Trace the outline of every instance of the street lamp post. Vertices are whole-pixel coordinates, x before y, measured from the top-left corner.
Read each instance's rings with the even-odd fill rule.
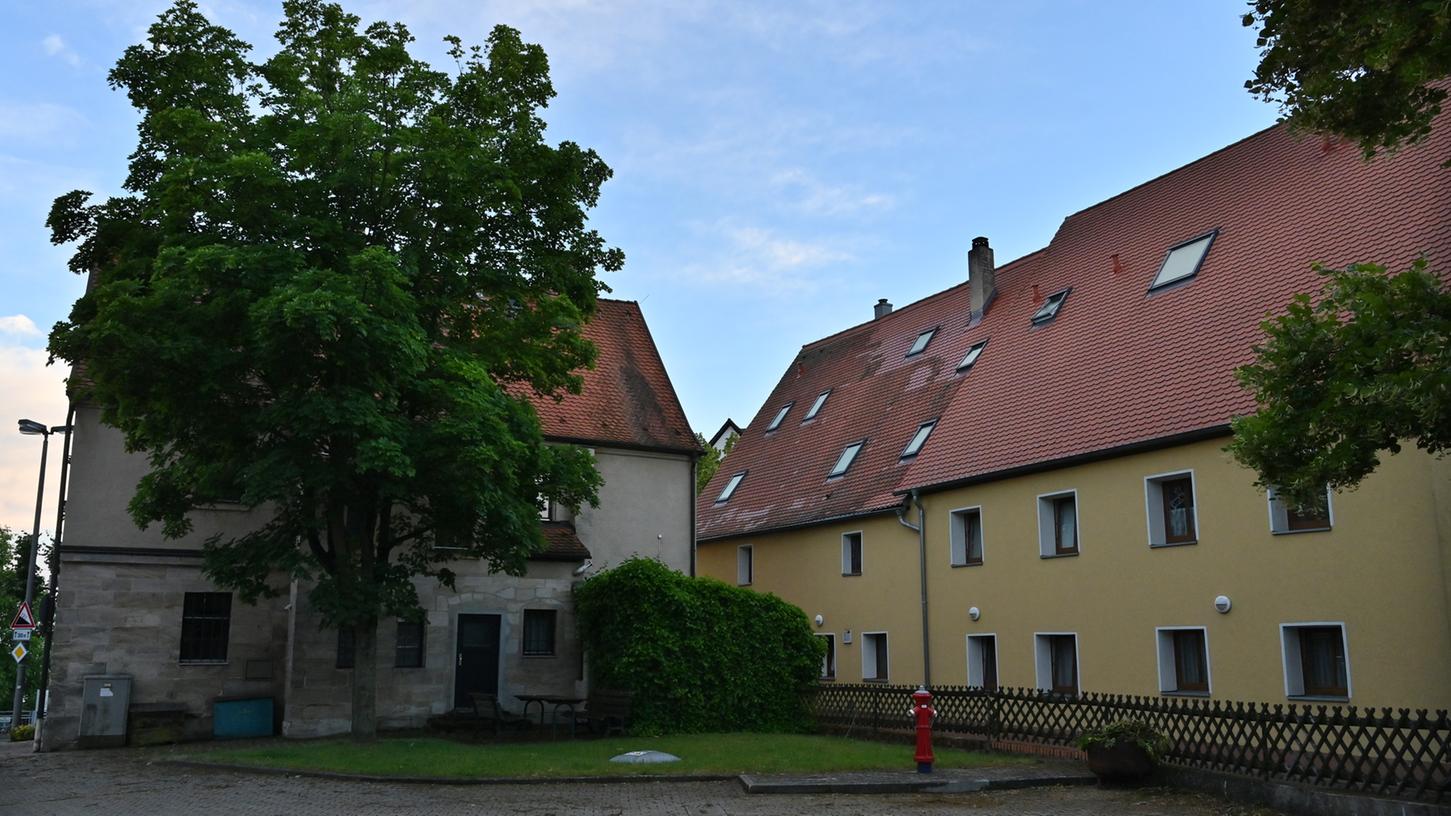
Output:
[[[48,427],[40,423],[25,419],[20,419],[18,424],[20,433],[27,435],[41,435],[43,439],[37,495],[32,536],[30,540],[25,589],[25,603],[27,607],[32,603],[34,594],[34,583],[38,554],[38,546],[45,479],[45,475],[49,436],[53,433],[68,433],[71,426],[60,426]],[[23,659],[17,664],[15,689],[13,699],[11,727],[17,727],[21,721],[25,685],[26,663]]]

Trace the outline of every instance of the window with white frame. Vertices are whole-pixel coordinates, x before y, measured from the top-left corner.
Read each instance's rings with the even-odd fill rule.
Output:
[[[749,585],[753,583],[753,545],[740,545],[737,550],[737,580],[739,585]]]
[[[847,576],[858,576],[862,574],[863,556],[863,532],[857,531],[842,534],[842,575]]]
[[[1152,289],[1195,277],[1214,239],[1217,232],[1211,232],[1174,246],[1167,253],[1151,286]]]
[[[1343,624],[1339,623],[1282,624],[1281,629],[1286,691],[1288,698],[1304,698],[1349,699],[1351,694],[1348,642]]]
[[[1286,499],[1281,498],[1277,490],[1272,489],[1268,492],[1271,529],[1274,534],[1329,531],[1333,526],[1333,516],[1330,493],[1327,488],[1322,503],[1315,506],[1296,506]]]
[[[831,393],[831,388],[820,393],[807,412],[802,421],[805,422],[814,419],[819,413],[823,407]]]
[[[819,678],[825,680],[834,680],[836,676],[836,650],[835,635],[831,633],[815,633],[816,637],[824,639],[826,644],[826,650],[823,656]]]
[[[1209,657],[1206,630],[1202,627],[1163,627],[1156,629],[1159,682],[1161,693],[1174,694],[1208,695],[1210,691]]]
[[[862,440],[850,444],[845,447],[828,475],[829,479],[843,476],[849,469],[864,445],[866,440]]]
[[[993,690],[998,689],[997,649],[996,638],[994,634],[967,635],[967,657],[968,685]]]
[[[1041,557],[1075,556],[1079,554],[1079,519],[1076,490],[1038,496],[1038,525],[1040,544]]]
[[[951,511],[949,525],[950,562],[951,566],[967,566],[983,564],[983,538],[981,508],[974,507]]]
[[[988,342],[986,339],[971,346],[957,367],[958,372],[966,371],[972,367],[984,350]]]
[[[864,681],[879,682],[887,682],[889,675],[889,660],[887,632],[868,632],[862,634],[862,677]]]
[[[727,502],[733,495],[747,474],[746,470],[732,475],[714,503],[721,504]]]
[[[789,402],[781,408],[767,427],[765,432],[770,432],[779,428],[793,406],[795,402]]]
[[[1032,323],[1037,324],[1046,323],[1054,319],[1060,310],[1067,297],[1072,289],[1065,289],[1048,296],[1032,317]]]
[[[1145,479],[1147,519],[1150,546],[1159,547],[1197,543],[1198,534],[1197,513],[1195,503],[1195,488],[1192,472],[1180,472],[1149,477]]]
[[[1077,638],[1075,633],[1036,633],[1035,638],[1036,681],[1038,689],[1059,694],[1076,696],[1080,691],[1078,661]]]
[[[910,357],[921,353],[925,350],[935,334],[936,326],[920,333],[905,356]]]

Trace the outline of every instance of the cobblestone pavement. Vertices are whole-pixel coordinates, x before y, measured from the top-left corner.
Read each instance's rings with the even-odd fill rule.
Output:
[[[1274,816],[1270,811],[1247,809],[1202,796],[1160,790],[1110,791],[1088,787],[1056,788],[957,795],[774,796],[745,794],[735,782],[481,786],[446,786],[362,783],[186,769],[152,763],[159,754],[144,749],[33,754],[11,745],[0,745],[0,813],[30,816],[164,816],[199,814],[206,816],[281,816],[411,814],[446,816],[488,814],[626,816],[698,816],[831,813],[835,816],[882,816],[886,814],[947,814],[981,816]]]

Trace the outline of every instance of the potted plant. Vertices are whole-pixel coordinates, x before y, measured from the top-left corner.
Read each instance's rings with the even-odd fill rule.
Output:
[[[1089,769],[1105,784],[1132,784],[1143,780],[1152,774],[1169,742],[1163,735],[1146,722],[1132,719],[1120,719],[1085,731],[1076,741],[1077,746],[1086,752]]]

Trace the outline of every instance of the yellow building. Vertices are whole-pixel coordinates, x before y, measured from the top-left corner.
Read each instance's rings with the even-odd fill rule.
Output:
[[[801,607],[832,646],[822,676],[834,681],[989,685],[1257,701],[1313,700],[1375,706],[1451,707],[1451,464],[1412,449],[1391,457],[1356,491],[1328,495],[1324,511],[1299,513],[1254,487],[1255,476],[1225,454],[1230,418],[1255,410],[1233,371],[1251,360],[1264,317],[1321,285],[1310,265],[1375,261],[1397,270],[1423,254],[1440,271],[1451,261],[1451,185],[1437,165],[1451,150],[1451,121],[1428,144],[1367,165],[1352,147],[1296,138],[1275,127],[1067,218],[1048,247],[998,268],[986,239],[973,240],[967,282],[898,310],[880,301],[873,320],[805,346],[698,500],[698,572],[776,594]]]

